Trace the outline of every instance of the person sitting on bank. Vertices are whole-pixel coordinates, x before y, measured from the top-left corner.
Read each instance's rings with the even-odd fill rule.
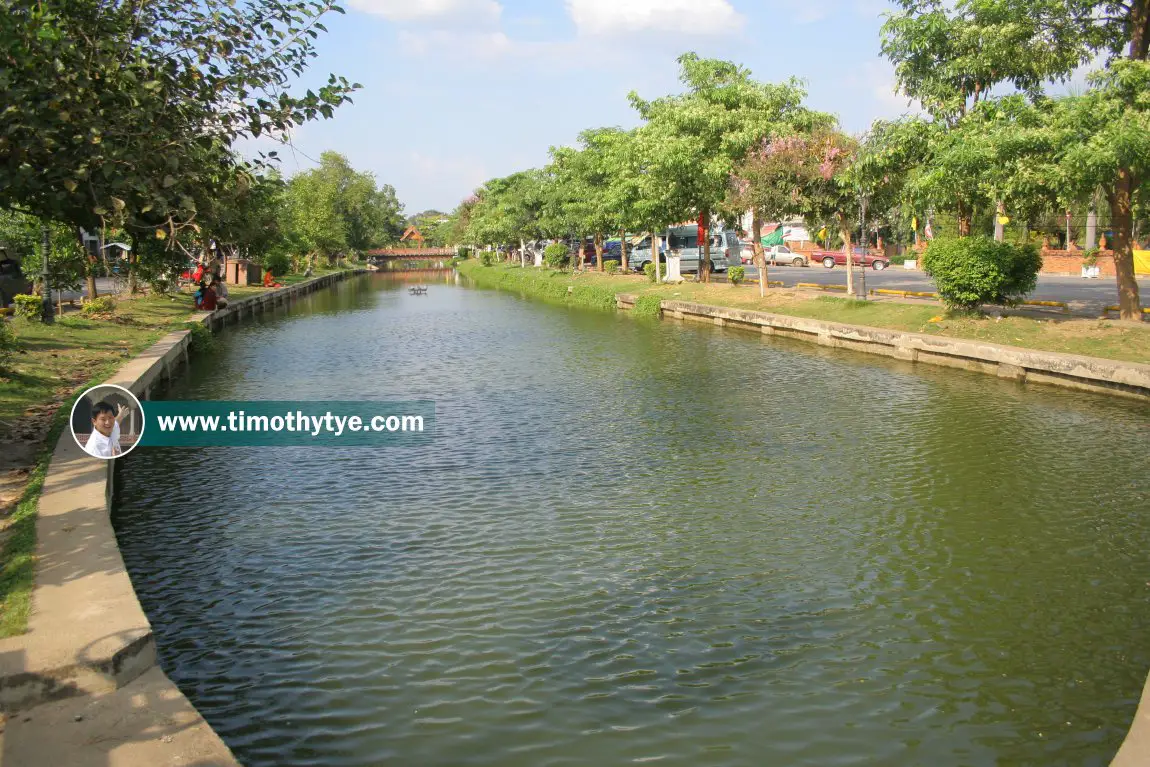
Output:
[[[216,311],[218,302],[216,294],[211,286],[201,283],[200,288],[194,295],[195,308],[202,311]]]
[[[123,452],[120,447],[120,424],[130,411],[122,405],[117,405],[115,409],[108,401],[101,401],[92,407],[92,424],[93,430],[84,446],[84,451],[95,457],[102,458],[111,458],[119,455]]]
[[[228,303],[228,290],[226,284],[217,277],[212,280],[210,287],[216,295],[216,305],[220,308],[225,308]]]
[[[263,287],[268,288],[280,288],[284,285],[274,281],[272,273],[270,270],[264,270]]]

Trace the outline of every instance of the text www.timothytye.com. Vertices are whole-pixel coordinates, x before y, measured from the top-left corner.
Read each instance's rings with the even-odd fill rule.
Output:
[[[424,432],[424,419],[420,415],[378,415],[365,418],[357,415],[345,416],[335,415],[329,411],[322,415],[308,415],[301,411],[289,412],[283,415],[250,415],[241,410],[229,412],[226,417],[211,415],[160,415],[157,420],[160,432],[201,432],[274,433],[309,434],[315,437],[329,434],[338,437],[347,432]]]

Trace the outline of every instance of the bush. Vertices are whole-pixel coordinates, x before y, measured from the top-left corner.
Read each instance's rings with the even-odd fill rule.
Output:
[[[41,296],[31,295],[14,295],[14,314],[18,317],[31,321],[43,321],[43,304]]]
[[[185,327],[190,331],[189,349],[191,352],[200,353],[213,351],[215,347],[216,341],[212,332],[208,327],[201,323],[190,321],[185,323]]]
[[[0,370],[5,370],[13,355],[18,350],[18,342],[12,329],[9,322],[0,318]]]
[[[112,296],[101,296],[84,303],[80,313],[86,316],[114,314],[116,303]]]
[[[656,264],[649,262],[644,265],[643,270],[648,280],[653,283],[656,281]]]
[[[492,266],[496,261],[497,253],[490,251],[484,251],[480,253],[480,261],[483,266],[488,267]]]
[[[280,252],[273,252],[266,255],[263,260],[263,266],[265,270],[272,272],[273,276],[281,277],[289,273],[292,267],[292,260],[286,253]]]
[[[654,318],[658,319],[661,315],[662,310],[661,308],[662,298],[657,295],[642,295],[637,297],[633,310],[633,315],[637,316]]]
[[[745,278],[745,268],[741,266],[736,266],[728,268],[728,276],[731,283],[735,285],[741,284]]]
[[[614,274],[618,271],[620,262],[615,260],[609,260],[604,262],[604,267],[605,271],[609,274]]]
[[[1082,256],[1083,264],[1084,266],[1091,267],[1097,265],[1097,261],[1100,249],[1096,247],[1085,251]]]
[[[948,307],[968,311],[976,310],[982,304],[1014,305],[1026,294],[1034,290],[1042,260],[1037,249],[1032,245],[1015,245],[983,237],[964,237],[966,238],[937,240],[930,244],[922,259],[923,270],[934,280],[940,296]]]
[[[562,269],[566,267],[569,261],[570,251],[567,245],[563,243],[552,243],[545,248],[544,253],[544,261],[547,266],[554,269]]]
[[[149,285],[153,294],[160,295],[167,295],[173,288],[173,282],[170,278],[164,277],[158,277],[150,280]]]

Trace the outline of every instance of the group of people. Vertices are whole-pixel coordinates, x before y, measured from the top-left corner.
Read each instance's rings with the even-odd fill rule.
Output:
[[[193,296],[195,308],[204,311],[213,311],[217,309],[226,307],[228,303],[228,292],[226,283],[214,275],[209,282],[201,278],[198,288]]]

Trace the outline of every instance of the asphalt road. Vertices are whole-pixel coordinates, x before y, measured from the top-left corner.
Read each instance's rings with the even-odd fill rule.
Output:
[[[1073,311],[1100,312],[1105,306],[1118,304],[1117,289],[1113,276],[1091,279],[1052,275],[1039,275],[1037,289],[1028,297],[1035,300],[1066,301]],[[933,292],[935,288],[929,277],[922,272],[893,265],[882,271],[866,270],[866,286],[868,290],[876,288],[925,292]],[[811,267],[768,267],[769,281],[783,281],[788,288],[800,282],[836,285],[846,285],[846,270],[843,265],[828,270],[820,265]],[[1150,297],[1150,280],[1143,278],[1138,282],[1145,304]],[[747,278],[758,278],[758,269],[748,264],[745,268]],[[857,281],[861,270],[856,268],[855,277]]]

